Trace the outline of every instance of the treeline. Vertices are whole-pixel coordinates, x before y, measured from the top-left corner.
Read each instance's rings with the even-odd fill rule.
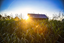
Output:
[[[7,17],[7,15],[3,16],[0,14],[0,20],[11,19],[19,19],[18,15],[17,17],[16,15],[15,18],[12,17],[8,15]],[[21,18],[22,18],[22,17],[21,16]]]

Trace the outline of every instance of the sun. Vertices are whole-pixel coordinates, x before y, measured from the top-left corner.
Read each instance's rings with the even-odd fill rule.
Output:
[[[29,18],[27,14],[30,13],[34,13],[32,12],[36,11],[31,8],[24,8],[21,10],[22,16],[23,14],[23,19],[27,19],[26,20]],[[20,10],[19,9],[19,11],[20,11]]]
[[[27,16],[26,15],[24,19],[26,19],[26,20],[30,18]]]

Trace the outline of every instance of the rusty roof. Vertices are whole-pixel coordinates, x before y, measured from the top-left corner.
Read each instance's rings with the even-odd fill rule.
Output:
[[[27,15],[33,18],[49,18],[44,14],[29,14]]]

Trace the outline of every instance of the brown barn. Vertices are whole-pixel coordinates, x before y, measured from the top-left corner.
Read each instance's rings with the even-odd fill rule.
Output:
[[[32,14],[28,13],[29,18],[39,20],[46,20],[47,19],[48,21],[48,17],[44,14]]]

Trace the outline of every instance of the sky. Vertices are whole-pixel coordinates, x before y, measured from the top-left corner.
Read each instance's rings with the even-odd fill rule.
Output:
[[[61,1],[62,0],[4,0],[1,5],[0,13],[2,14],[6,14],[5,13],[9,15],[10,14],[12,13],[14,17],[15,14],[22,14],[23,18],[24,17],[28,14],[26,13],[33,13],[42,14],[46,14],[50,19],[53,15],[54,14],[59,14],[59,12],[63,12],[64,13],[63,5]]]

